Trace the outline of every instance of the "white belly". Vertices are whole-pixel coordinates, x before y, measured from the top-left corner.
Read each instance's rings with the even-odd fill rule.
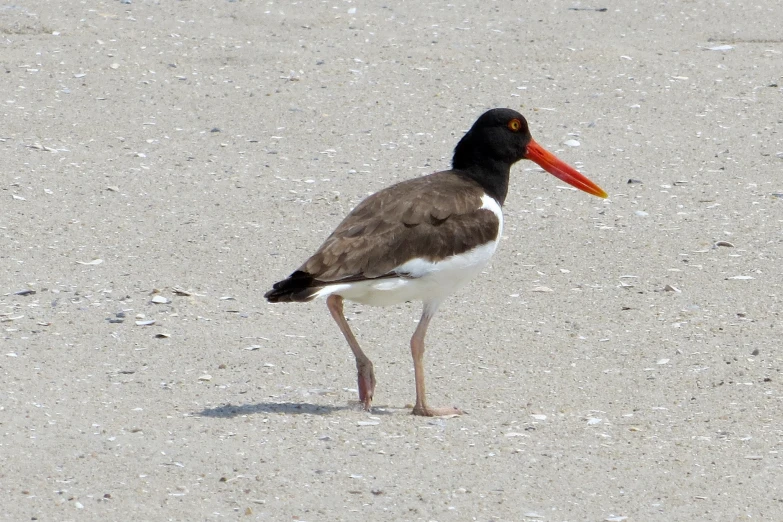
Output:
[[[318,292],[318,297],[334,294],[339,295],[348,300],[375,306],[387,306],[410,301],[422,301],[441,300],[464,285],[484,268],[497,247],[497,241],[493,241],[463,254],[454,256],[438,262],[432,262],[417,258],[406,263],[399,268],[399,272],[412,274],[406,277],[390,278],[333,285],[325,288]]]

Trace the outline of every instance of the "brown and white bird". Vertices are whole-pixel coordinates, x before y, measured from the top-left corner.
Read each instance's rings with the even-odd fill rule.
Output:
[[[461,414],[457,408],[432,408],[426,402],[423,358],[425,335],[430,321],[444,299],[480,272],[496,250],[503,228],[502,206],[507,195],[511,165],[522,159],[532,160],[548,172],[587,193],[604,198],[608,195],[598,186],[532,140],[525,117],[512,109],[493,109],[481,115],[455,148],[451,169],[398,183],[367,197],[346,217],[313,255],[287,278],[275,284],[264,296],[271,302],[304,302],[325,296],[329,310],[354,353],[358,374],[359,397],[366,410],[370,409],[376,382],[372,364],[359,345],[343,315],[343,299],[380,307],[411,301],[423,301],[422,316],[410,342],[415,374],[416,398],[413,414],[428,416]]]

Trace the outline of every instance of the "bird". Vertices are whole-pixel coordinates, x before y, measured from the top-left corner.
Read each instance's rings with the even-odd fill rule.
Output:
[[[270,302],[306,302],[325,297],[328,309],[352,351],[356,361],[359,401],[370,412],[376,384],[373,365],[361,348],[343,313],[344,300],[375,306],[387,306],[413,301],[423,302],[421,318],[410,340],[413,361],[416,399],[411,413],[427,417],[461,415],[463,411],[455,407],[436,408],[428,405],[425,392],[424,341],[431,320],[445,298],[463,286],[481,271],[495,252],[503,230],[503,205],[507,196],[512,165],[523,159],[531,160],[559,179],[591,195],[606,199],[607,193],[592,181],[545,149],[532,138],[527,121],[518,111],[506,108],[495,108],[483,113],[460,140],[454,150],[451,169],[403,181],[380,190],[362,201],[348,214],[311,257],[286,278],[274,284],[264,297]]]

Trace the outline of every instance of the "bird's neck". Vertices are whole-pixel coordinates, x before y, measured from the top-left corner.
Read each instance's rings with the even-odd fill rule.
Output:
[[[476,135],[471,128],[458,143],[454,150],[452,162],[452,169],[475,181],[492,197],[502,206],[507,196],[511,163],[500,158],[491,153],[492,147],[482,135]]]
[[[493,198],[502,206],[507,196],[509,184],[510,165],[504,162],[498,162],[486,159],[482,163],[462,164],[456,161],[456,155],[453,167],[454,172],[473,180],[481,186],[487,194]]]

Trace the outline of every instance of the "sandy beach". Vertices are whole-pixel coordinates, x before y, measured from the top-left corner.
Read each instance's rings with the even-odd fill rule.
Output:
[[[240,520],[321,521],[783,521],[783,275],[783,37],[783,4],[775,0],[658,2],[498,1],[372,3],[346,0],[299,2],[107,0],[89,3],[33,0],[0,4],[0,327],[0,519],[12,521]],[[376,406],[368,414],[358,406],[354,359],[323,303],[272,305],[262,295],[306,259],[359,200],[391,183],[448,168],[454,146],[481,113],[495,106],[524,113],[536,140],[607,190],[606,201],[578,192],[525,160],[513,167],[502,242],[484,273],[444,303],[429,329],[426,359],[429,401],[467,411],[457,418],[422,418],[409,414],[415,397],[408,341],[421,313],[419,302],[381,309],[347,304],[346,316],[377,370]]]

